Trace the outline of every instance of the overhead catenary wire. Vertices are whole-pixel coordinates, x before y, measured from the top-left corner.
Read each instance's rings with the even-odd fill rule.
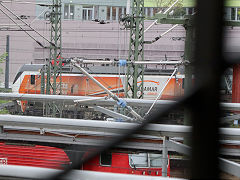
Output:
[[[87,76],[93,81],[101,88],[113,99],[120,105],[128,110],[138,121],[142,122],[144,119],[129,106],[128,106],[126,102],[121,99],[120,99],[114,94],[104,86],[98,81],[94,78],[86,71],[79,65],[77,63],[77,59],[75,59],[70,61],[72,65],[78,68],[81,72]]]
[[[40,33],[30,26],[31,25],[27,23],[18,16],[15,14],[8,8],[0,2],[0,5],[3,7],[10,13],[18,19],[32,30],[40,36],[50,44],[53,46],[54,46],[56,45],[47,39],[47,38],[40,34]],[[37,41],[39,45],[43,47],[43,45]],[[10,17],[9,15],[8,17]],[[19,27],[21,27],[20,25]]]
[[[163,14],[165,14],[173,8],[171,7],[174,7],[179,0],[176,0],[167,10],[166,8],[166,12],[165,10]]]
[[[176,0],[168,9],[163,12],[163,14],[167,14],[168,11],[171,10],[172,7],[176,5],[175,4],[180,0]],[[144,30],[144,33],[148,31],[150,28],[156,24],[158,20],[156,19],[149,27]]]
[[[12,21],[14,22],[12,23],[14,23],[23,31],[32,39],[36,42],[37,42],[37,45],[38,43],[41,47],[45,48],[41,43],[30,34],[19,25],[18,24],[17,22],[4,11],[0,8],[0,11],[4,14]],[[1,5],[1,1],[0,3]]]
[[[36,21],[43,13],[47,11],[47,9],[50,9],[48,7],[46,8],[36,17],[35,18],[35,19],[30,22],[29,25]]]
[[[175,68],[172,74],[167,81],[164,86],[159,93],[157,97],[151,106],[148,111],[145,115],[146,116],[150,113],[152,109],[161,96],[164,90],[170,81],[177,71],[177,68]]]
[[[151,41],[144,41],[145,44],[151,44],[157,41],[165,35],[171,31],[179,25],[180,24],[176,24],[169,29],[160,35],[156,37],[156,38]]]
[[[42,6],[53,6],[53,4],[49,4],[37,3],[24,1],[12,0],[10,1],[1,1],[1,3],[11,3],[24,4],[32,4]]]

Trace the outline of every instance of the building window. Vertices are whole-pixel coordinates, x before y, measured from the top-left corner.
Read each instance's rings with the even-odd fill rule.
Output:
[[[117,19],[116,16],[116,7],[112,7],[112,20],[116,20]]]
[[[122,10],[122,7],[119,7],[119,16],[120,18],[123,13]]]
[[[107,20],[110,20],[111,12],[111,7],[107,7]]]
[[[101,153],[100,158],[100,165],[103,166],[111,166],[112,162],[112,154],[110,153]]]
[[[82,16],[83,20],[90,20],[94,19],[93,14],[93,6],[83,6],[83,12]]]
[[[74,19],[74,5],[72,4],[65,4],[64,7],[64,19]]]
[[[111,21],[112,20],[118,20],[120,16],[123,17],[124,12],[124,8],[122,7],[107,7],[107,17],[106,19]]]
[[[186,8],[186,15],[191,15],[195,13],[195,9],[193,8]]]
[[[237,21],[237,20],[240,20],[240,8],[231,8],[230,10],[232,11],[230,12],[231,13],[231,20],[234,20]],[[226,12],[226,11],[225,11]],[[227,13],[226,14],[227,14]]]

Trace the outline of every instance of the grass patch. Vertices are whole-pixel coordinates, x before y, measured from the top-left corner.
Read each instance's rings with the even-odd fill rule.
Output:
[[[5,108],[4,108],[0,110],[0,114],[9,114],[9,111]],[[0,100],[0,104],[2,104],[10,102],[11,101],[5,100]]]
[[[0,104],[6,103],[10,102],[7,100],[0,100]]]
[[[8,110],[4,108],[5,109],[0,110],[0,114],[9,114],[9,111]]]
[[[12,89],[10,88],[8,89],[4,88],[0,88],[0,92],[3,92],[8,93],[12,92]]]

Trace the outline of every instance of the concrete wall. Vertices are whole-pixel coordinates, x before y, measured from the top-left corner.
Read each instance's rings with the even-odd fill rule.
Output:
[[[111,22],[107,24],[100,24],[95,22],[87,21],[63,21],[62,45],[63,49],[62,51],[64,57],[70,57],[74,56],[90,58],[94,59],[103,58],[111,58],[109,59],[118,58],[127,58],[128,54],[129,42],[129,31],[124,30],[120,30],[121,26],[115,21]],[[149,45],[145,45],[145,60],[160,60],[165,59],[165,55],[169,59],[180,59],[183,54],[184,44],[184,36],[185,32],[183,27],[179,26],[175,30],[159,40],[155,44]],[[145,40],[151,40],[171,27],[171,25],[158,25],[149,30],[145,35]],[[43,59],[48,57],[48,50],[42,48],[36,44],[34,56],[35,62],[41,62]],[[146,21],[145,24],[146,27],[150,25],[153,21]],[[39,31],[43,31],[40,24],[38,26]],[[179,40],[173,40],[172,37],[176,37],[173,39],[181,39]]]

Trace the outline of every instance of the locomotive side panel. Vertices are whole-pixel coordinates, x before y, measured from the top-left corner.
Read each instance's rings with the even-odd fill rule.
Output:
[[[1,165],[17,165],[28,166],[39,167],[57,169],[62,169],[66,166],[70,164],[70,161],[68,157],[65,152],[61,149],[53,147],[45,146],[34,145],[16,144],[10,144],[0,142],[0,159]]]
[[[121,153],[113,152],[111,153],[107,152],[109,153],[104,153],[99,156],[96,156],[95,158],[88,162],[83,165],[83,170],[89,170],[103,172],[119,173],[130,174],[144,175],[157,176],[161,176],[162,174],[161,159],[159,159],[160,164],[153,166],[152,162],[154,162],[149,159],[150,155],[147,153],[141,153],[146,155],[146,159],[142,158],[135,159],[135,163],[140,163],[143,165],[137,164],[133,165],[132,158],[130,157],[134,154]],[[168,162],[168,176],[170,176],[170,166]]]
[[[146,75],[144,79],[144,99],[155,99],[161,91],[163,91],[160,99],[175,99],[175,98],[183,95],[184,91],[182,86],[183,80],[182,78],[172,78],[169,82],[165,88],[165,85],[168,80],[169,76],[150,76]],[[85,76],[72,74],[64,74],[62,77],[62,95],[89,96],[106,96],[107,94],[98,86],[91,80]],[[124,83],[125,78],[123,76],[119,77],[114,75],[93,75],[93,77],[114,93],[115,93],[121,97],[124,97]],[[18,92],[21,93],[36,94],[40,94],[41,82],[41,75],[34,75],[25,74],[19,86],[20,86]],[[35,77],[34,83],[32,82],[33,76]],[[59,77],[56,82],[59,83]],[[16,87],[19,85],[14,85]]]

